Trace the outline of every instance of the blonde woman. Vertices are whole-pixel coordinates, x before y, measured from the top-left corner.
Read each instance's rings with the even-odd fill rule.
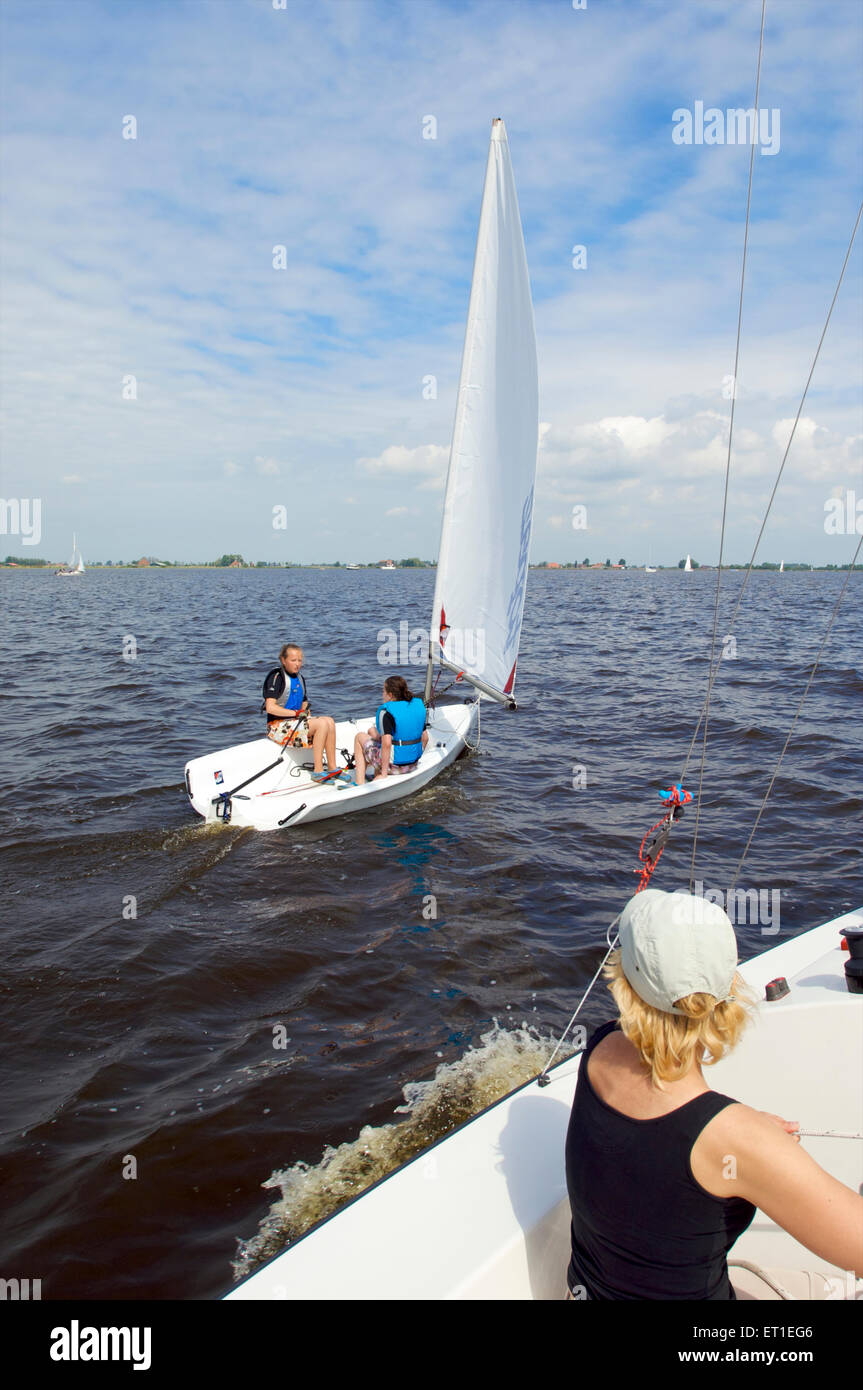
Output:
[[[301,671],[303,663],[303,650],[298,644],[286,643],[279,653],[280,665],[269,672],[264,681],[261,712],[267,715],[267,737],[282,747],[312,748],[314,769],[311,776],[314,781],[328,781],[338,773],[339,781],[352,781],[347,773],[336,768],[335,742],[336,726],[332,716],[311,716],[306,683]],[[328,773],[323,772],[323,755],[326,754]]]
[[[581,1061],[566,1146],[567,1182],[572,1213],[572,1256],[568,1272],[569,1297],[608,1300],[728,1300],[736,1298],[727,1273],[727,1252],[753,1219],[756,1206],[820,1258],[863,1276],[863,1198],[825,1172],[799,1145],[798,1124],[753,1109],[709,1088],[701,1070],[737,1046],[754,1003],[737,972],[736,938],[730,920],[718,905],[684,894],[648,889],[628,901],[619,922],[619,947],[609,959],[605,971],[620,1017],[595,1032]]]

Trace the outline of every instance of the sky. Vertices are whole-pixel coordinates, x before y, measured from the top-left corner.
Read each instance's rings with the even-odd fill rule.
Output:
[[[66,559],[75,531],[86,560],[211,560],[226,552],[298,563],[435,557],[491,118],[506,120],[530,271],[538,344],[541,424],[532,562],[613,559],[674,565],[685,552],[710,565],[718,555],[750,151],[749,143],[679,143],[680,111],[753,105],[761,0],[280,0],[3,0],[0,10],[0,86],[2,498],[40,500],[41,540],[29,547],[4,524],[0,553]],[[773,120],[756,152],[724,558],[747,560],[794,420],[856,219],[863,169],[863,5],[857,0],[768,0],[760,104]],[[830,498],[863,505],[863,231],[859,232],[758,558],[847,563],[857,537],[825,527]],[[273,528],[276,507],[287,507],[288,527]]]

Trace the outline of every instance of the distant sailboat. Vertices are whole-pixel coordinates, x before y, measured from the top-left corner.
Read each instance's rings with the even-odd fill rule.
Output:
[[[85,571],[82,555],[77,546],[77,538],[73,532],[73,549],[71,558],[68,567],[55,571],[55,577],[68,577],[83,574]]]
[[[657,572],[657,567],[653,566],[651,562],[652,558],[652,547],[649,547],[649,552],[648,561],[645,567],[645,572],[649,573],[653,573]]]
[[[780,573],[784,573],[784,562],[783,560],[780,564],[779,571]]]
[[[684,571],[692,571],[693,567],[692,565],[691,556],[687,554],[684,566]]]

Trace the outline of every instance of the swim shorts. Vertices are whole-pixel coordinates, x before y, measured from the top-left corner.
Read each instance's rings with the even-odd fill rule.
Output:
[[[272,721],[268,723],[267,732],[267,738],[283,747],[288,746],[298,748],[306,748],[311,746],[311,739],[309,729],[309,714],[304,714],[299,719],[293,718]]]

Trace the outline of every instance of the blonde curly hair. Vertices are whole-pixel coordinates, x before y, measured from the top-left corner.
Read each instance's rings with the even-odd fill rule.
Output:
[[[662,1091],[666,1083],[681,1080],[697,1061],[705,1066],[717,1062],[737,1045],[751,1017],[756,1001],[739,974],[735,974],[732,986],[733,999],[721,1002],[708,993],[694,993],[674,1002],[684,1012],[686,1017],[660,1011],[645,1003],[635,992],[624,974],[621,962],[621,953],[618,948],[610,955],[603,972],[620,1014],[621,1031],[639,1052],[644,1066],[651,1074],[653,1085]]]

